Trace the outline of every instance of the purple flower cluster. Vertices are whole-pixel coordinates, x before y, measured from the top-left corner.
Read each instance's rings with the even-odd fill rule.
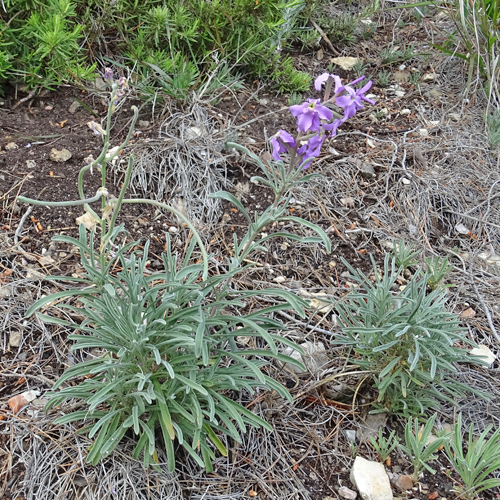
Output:
[[[335,136],[339,126],[354,115],[359,109],[363,108],[362,100],[373,105],[376,103],[363,95],[372,87],[372,80],[360,89],[355,90],[352,86],[361,81],[366,77],[359,78],[348,84],[343,85],[339,76],[325,73],[315,79],[315,87],[319,92],[325,82],[327,86],[327,94],[335,83],[333,98],[327,99],[323,105],[319,99],[309,99],[304,103],[290,107],[290,111],[297,120],[298,136],[295,140],[288,132],[281,130],[270,140],[273,150],[273,159],[277,161],[283,160],[280,155],[287,152],[295,151],[303,170],[308,167],[311,161],[319,155],[325,138]],[[336,117],[334,112],[325,105],[331,102],[343,110],[343,117],[338,113]],[[300,141],[300,136],[309,136],[306,141]]]

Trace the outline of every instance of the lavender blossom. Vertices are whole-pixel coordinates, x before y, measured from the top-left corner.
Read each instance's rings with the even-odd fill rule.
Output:
[[[281,153],[285,153],[289,151],[288,147],[289,148],[295,148],[296,144],[295,140],[289,133],[284,130],[280,130],[271,138],[271,143],[273,150],[272,156],[275,161],[281,161],[282,159],[280,156]]]
[[[320,119],[330,121],[333,116],[333,112],[325,106],[321,105],[319,99],[309,99],[301,105],[295,105],[290,107],[290,111],[297,119],[297,124],[299,131],[305,133],[309,131],[318,132],[320,131],[321,125]]]
[[[112,82],[113,80],[113,71],[111,68],[107,67],[105,69],[104,75],[104,79],[109,81]]]
[[[297,155],[303,155],[300,162],[300,165],[303,165],[303,170],[309,167],[311,160],[319,156],[325,137],[325,136],[321,134],[317,134],[309,139],[307,143],[301,146],[297,151]]]
[[[340,107],[344,108],[344,120],[354,116],[357,110],[364,107],[362,101],[367,102],[372,105],[376,103],[363,95],[372,87],[372,81],[369,81],[365,86],[360,89],[356,90],[349,86],[345,86],[344,90],[347,94],[336,97],[336,104]],[[352,82],[353,84],[360,81],[365,77],[362,77]]]

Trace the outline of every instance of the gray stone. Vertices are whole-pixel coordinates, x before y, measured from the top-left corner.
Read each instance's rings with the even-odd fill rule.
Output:
[[[72,154],[69,150],[65,149],[59,150],[52,148],[50,154],[50,158],[52,161],[59,162],[59,163],[68,161],[72,156]]]
[[[356,488],[363,500],[393,500],[393,495],[389,479],[382,463],[370,461],[358,456],[355,460],[350,473],[350,480]]]
[[[306,368],[305,371],[296,366],[291,364],[287,364],[287,367],[298,374],[309,372],[315,374],[325,365],[330,361],[326,353],[325,347],[323,343],[305,342],[299,345],[303,350],[305,354],[302,354],[296,350],[288,346],[284,351],[284,354],[304,364]]]
[[[10,333],[9,340],[9,345],[12,347],[19,347],[21,340],[21,332],[17,331],[13,331]]]
[[[77,110],[81,107],[81,104],[76,100],[74,101],[73,101],[68,110],[70,114],[75,114]]]
[[[357,497],[357,493],[354,491],[344,486],[342,486],[339,490],[338,492],[340,497],[344,498],[348,500],[355,500]]]

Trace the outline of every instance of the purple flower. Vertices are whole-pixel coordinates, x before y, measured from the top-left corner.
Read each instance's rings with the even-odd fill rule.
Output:
[[[370,89],[372,85],[372,81],[369,81],[365,86],[360,89],[356,90],[349,86],[345,86],[343,90],[346,94],[336,97],[336,104],[340,107],[344,108],[344,120],[354,116],[358,109],[363,108],[362,100],[374,106],[375,102],[365,97],[364,93]],[[351,84],[357,83],[362,80],[364,77],[356,80]]]
[[[297,119],[297,124],[299,131],[304,132],[310,131],[319,132],[321,125],[320,119],[330,121],[333,116],[333,112],[325,106],[321,105],[319,99],[309,99],[301,105],[290,106],[290,111]]]
[[[294,138],[290,134],[284,130],[280,130],[271,138],[271,143],[273,150],[272,156],[275,161],[281,161],[282,159],[280,156],[281,153],[286,153],[288,150],[286,146],[293,148],[297,146]]]
[[[113,71],[111,68],[107,67],[105,69],[104,75],[104,79],[107,80],[112,81],[113,79]]]
[[[309,167],[311,160],[319,156],[325,138],[324,135],[317,134],[309,139],[307,143],[301,146],[297,151],[297,155],[303,155],[300,162],[300,165],[305,165],[301,168],[305,169]]]
[[[344,123],[345,119],[346,118],[339,119],[337,118],[330,123],[325,123],[322,125],[323,129],[331,133],[328,135],[331,137],[335,136],[337,131],[338,127]]]
[[[335,93],[341,92],[344,88],[342,85],[340,77],[337,75],[326,73],[325,73],[321,75],[315,80],[315,87],[317,91],[320,91],[322,87],[323,83],[327,82],[329,78],[333,79],[335,83]]]

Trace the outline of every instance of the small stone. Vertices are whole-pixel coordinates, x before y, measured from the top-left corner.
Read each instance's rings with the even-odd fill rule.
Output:
[[[354,491],[344,486],[342,486],[338,491],[339,496],[348,500],[355,500],[357,497],[357,493]]]
[[[397,96],[395,97],[404,97],[406,93],[406,92],[402,90],[397,90],[393,93]]]
[[[9,142],[5,147],[6,150],[14,150],[19,148],[19,147],[16,143],[12,142]]]
[[[485,345],[479,345],[478,347],[471,350],[470,354],[474,356],[480,357],[482,361],[484,361],[489,364],[490,368],[492,365],[496,360],[496,355]]]
[[[178,228],[174,226],[171,226],[168,231],[173,234],[173,233],[177,233],[178,232]]]
[[[61,163],[64,162],[68,161],[72,156],[72,154],[69,150],[65,149],[59,150],[52,148],[50,154],[50,159],[53,161]]]
[[[396,482],[396,486],[402,491],[406,491],[414,487],[414,482],[411,476],[409,475],[401,475]]]
[[[435,73],[427,73],[423,75],[422,80],[423,81],[433,81],[437,78],[437,74]]]
[[[449,116],[450,120],[457,122],[461,121],[460,120],[460,115],[457,113],[450,113]]]
[[[406,116],[404,115],[409,115],[411,114],[411,110],[406,108],[400,111],[400,115]]]
[[[356,431],[354,430],[345,430],[346,438],[347,436],[348,441],[352,443],[356,443]]]
[[[384,465],[378,462],[369,461],[359,456],[355,460],[350,473],[350,480],[356,488],[363,500],[393,500],[393,495],[389,479],[385,470]]]
[[[12,347],[19,347],[21,340],[21,332],[17,331],[13,331],[10,333],[9,340],[9,345]]]
[[[193,126],[186,129],[185,136],[186,140],[190,140],[195,139],[201,137],[203,133],[201,128],[194,126]]]
[[[340,201],[343,206],[347,208],[354,208],[355,206],[355,201],[352,197],[348,197],[346,198],[341,198]]]
[[[36,162],[33,160],[27,160],[26,163],[27,168],[32,169],[36,168]]]
[[[428,131],[429,130],[421,128],[423,129],[419,129],[418,132],[421,137],[426,137],[430,134],[429,133]]]
[[[275,281],[277,283],[282,283],[286,281],[286,278],[282,276],[277,276],[279,277],[276,277],[272,280]]]
[[[71,114],[75,114],[77,110],[81,107],[81,104],[76,100],[74,101],[73,101],[68,110],[69,113]]]
[[[358,58],[354,57],[338,57],[336,58],[332,58],[331,61],[332,62],[337,65],[341,67],[343,70],[348,71],[352,69],[356,64],[358,62]]]
[[[138,125],[139,123],[139,127],[144,128],[148,128],[150,126],[150,122],[146,120],[139,120]]]
[[[53,110],[53,106],[52,105],[48,105],[43,108],[48,111],[49,111]]]
[[[405,178],[403,178],[402,181],[402,183],[406,185],[410,185],[411,183],[411,181],[409,179]]]

